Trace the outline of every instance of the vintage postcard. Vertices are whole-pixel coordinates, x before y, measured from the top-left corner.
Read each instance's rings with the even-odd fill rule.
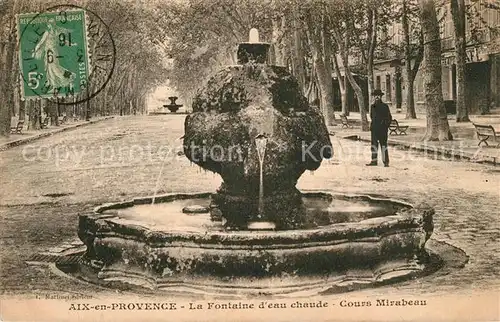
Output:
[[[500,172],[500,0],[69,0],[0,0],[0,321],[500,321]]]

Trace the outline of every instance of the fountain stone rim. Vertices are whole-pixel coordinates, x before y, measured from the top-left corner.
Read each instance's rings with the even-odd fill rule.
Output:
[[[363,197],[377,201],[391,200],[404,207],[392,210],[388,215],[347,223],[337,223],[310,229],[263,231],[226,231],[217,223],[213,224],[216,229],[211,230],[207,215],[199,220],[200,226],[208,228],[195,231],[184,228],[171,228],[163,222],[161,226],[149,226],[147,222],[120,218],[120,213],[113,210],[151,202],[150,197],[103,205],[95,209],[94,213],[79,216],[78,236],[87,247],[83,259],[97,271],[98,280],[122,280],[133,284],[137,279],[151,284],[153,288],[167,288],[172,281],[186,285],[184,279],[209,275],[222,282],[226,278],[274,278],[289,274],[293,279],[283,282],[286,289],[295,285],[293,276],[311,276],[319,274],[331,274],[349,279],[362,268],[363,272],[359,280],[365,282],[365,274],[371,282],[389,279],[395,271],[398,276],[408,276],[426,269],[421,259],[426,262],[425,245],[433,231],[432,217],[435,211],[429,207],[413,207],[405,202],[359,194],[346,194],[320,191],[308,192],[302,191],[303,195],[318,195],[347,198]],[[170,200],[207,197],[213,193],[195,194],[172,194],[156,197],[156,201],[165,202]],[[301,289],[307,286],[299,282]]]
[[[146,224],[142,225],[128,219],[120,218],[118,214],[106,213],[107,210],[117,210],[139,205],[151,203],[152,197],[136,198],[130,201],[104,204],[95,208],[93,213],[80,215],[80,220],[96,222],[101,220],[119,230],[125,235],[151,245],[168,242],[194,242],[197,247],[203,246],[211,248],[223,245],[225,247],[233,245],[237,247],[265,248],[284,247],[288,248],[303,247],[313,247],[318,244],[324,244],[341,243],[361,239],[379,239],[392,234],[407,230],[421,229],[427,220],[432,221],[433,209],[425,204],[416,206],[406,202],[389,198],[374,197],[368,194],[346,194],[330,192],[323,190],[303,190],[302,194],[306,196],[320,193],[334,197],[353,198],[364,198],[372,201],[389,202],[394,203],[402,207],[393,215],[371,218],[356,222],[339,223],[307,229],[260,231],[245,230],[235,231],[212,231],[204,232],[165,230],[154,230]],[[188,198],[206,198],[213,194],[206,192],[204,193],[172,193],[156,196],[155,200],[159,203],[174,201],[175,197]],[[101,231],[95,226],[94,234],[105,237],[114,234],[114,232]],[[425,217],[430,213],[430,218]]]

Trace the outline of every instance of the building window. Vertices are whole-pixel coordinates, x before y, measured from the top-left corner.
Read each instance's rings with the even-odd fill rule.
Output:
[[[444,26],[444,38],[449,38],[454,37],[454,28],[452,15],[451,11],[451,7],[449,4],[446,8],[446,12]]]
[[[391,75],[389,74],[387,75],[386,76],[386,100],[390,102],[392,102],[392,92]]]
[[[395,43],[396,45],[400,45],[403,44],[403,31],[402,24],[400,23],[396,23],[395,26]]]
[[[487,26],[494,28],[494,27],[499,26],[500,26],[500,15],[499,10],[495,8],[495,4],[490,3],[490,1],[487,1],[483,0],[481,1],[480,2],[480,9],[479,9],[481,16],[481,20],[485,22]]]
[[[402,24],[400,23],[394,23],[394,24],[388,27],[388,33],[391,38],[390,42],[394,45],[398,45],[398,46],[403,43],[403,37],[402,32],[403,34],[402,28]]]
[[[451,78],[452,76],[451,84],[452,82],[451,87],[452,91],[451,92],[451,99],[454,100],[457,98],[457,90],[456,83],[457,79],[456,70],[456,66],[454,63],[451,68]]]
[[[444,100],[448,100],[451,99],[452,94],[450,86],[452,73],[451,68],[449,65],[444,65],[443,63],[442,68],[442,91]]]
[[[376,81],[375,88],[377,89],[381,89],[381,78],[380,76],[376,76]]]
[[[446,39],[454,36],[454,28],[450,4],[447,5],[441,8],[442,9],[438,11],[438,17],[440,33],[442,39]]]

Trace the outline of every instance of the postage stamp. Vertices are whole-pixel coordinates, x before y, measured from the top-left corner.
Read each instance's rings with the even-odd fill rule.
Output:
[[[19,43],[19,55],[20,73],[22,77],[21,91],[23,99],[65,97],[73,96],[84,91],[87,86],[90,66],[87,42],[86,21],[85,10],[77,9],[54,12],[48,12],[29,14],[20,14],[17,18]]]

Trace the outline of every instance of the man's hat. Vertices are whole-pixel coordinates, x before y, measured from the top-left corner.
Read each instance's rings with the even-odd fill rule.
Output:
[[[375,96],[381,96],[385,94],[379,89],[377,89],[373,91],[372,95]]]

